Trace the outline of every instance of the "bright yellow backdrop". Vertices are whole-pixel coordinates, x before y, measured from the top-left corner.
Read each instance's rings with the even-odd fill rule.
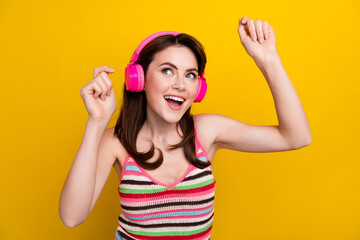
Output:
[[[191,0],[175,1],[22,1],[4,0],[0,4],[1,138],[1,152],[0,183],[1,193],[0,216],[0,239],[114,239],[120,207],[117,189],[119,181],[114,169],[90,217],[80,226],[71,229],[62,224],[58,212],[59,197],[64,181],[83,137],[87,114],[79,92],[82,86],[92,79],[93,67],[108,65],[117,71],[111,75],[118,102],[123,84],[124,68],[138,44],[147,36],[157,31],[172,30],[189,33],[199,39],[205,47],[208,59],[206,76],[209,85],[207,96],[201,104],[194,104],[193,113],[220,113],[250,124],[269,125],[278,124],[272,96],[265,79],[241,44],[237,33],[238,21],[242,16],[269,22],[275,30],[278,51],[283,64],[300,98],[310,123],[312,142],[310,146],[294,151],[271,153],[249,153],[220,150],[214,159],[214,174],[217,181],[214,225],[211,239],[278,240],[351,240],[360,239],[359,148],[359,51],[359,1],[263,1],[195,1]],[[109,125],[114,127],[119,111],[119,106]]]

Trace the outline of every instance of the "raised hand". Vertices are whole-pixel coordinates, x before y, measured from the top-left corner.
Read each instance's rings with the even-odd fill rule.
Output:
[[[239,33],[240,40],[246,51],[256,62],[260,62],[273,54],[277,54],[276,45],[276,40],[274,30],[267,21],[263,21],[257,20],[255,21],[244,16],[239,21],[238,33]]]
[[[93,74],[94,78],[89,82],[81,88],[80,93],[85,105],[86,109],[89,114],[89,120],[107,125],[116,109],[116,99],[115,94],[112,88],[113,85],[108,74],[116,71],[105,65],[99,67],[95,68]]]

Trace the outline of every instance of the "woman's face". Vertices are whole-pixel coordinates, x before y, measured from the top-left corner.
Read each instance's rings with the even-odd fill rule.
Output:
[[[153,61],[149,64],[145,79],[145,89],[147,101],[147,116],[150,117],[155,118],[159,117],[165,121],[174,123],[178,122],[194,101],[198,86],[198,74],[197,70],[198,66],[196,58],[193,52],[188,48],[184,46],[171,46],[155,54]]]

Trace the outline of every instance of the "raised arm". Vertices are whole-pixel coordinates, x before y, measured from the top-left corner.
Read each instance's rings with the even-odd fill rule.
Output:
[[[268,22],[254,21],[244,16],[239,23],[239,28],[238,30],[241,42],[247,52],[253,59],[263,74],[269,86],[274,99],[278,120],[278,126],[260,126],[247,124],[221,115],[206,115],[198,116],[198,120],[203,122],[203,124],[208,126],[207,129],[212,129],[209,137],[213,139],[212,148],[216,149],[223,148],[248,152],[270,152],[292,150],[306,146],[311,143],[311,135],[307,118],[299,98],[280,60],[280,58],[276,50],[276,41],[274,31]]]
[[[64,224],[69,227],[74,227],[84,222],[89,215],[95,204],[108,178],[115,159],[114,149],[111,130],[106,128],[116,108],[116,100],[111,81],[107,74],[102,71],[111,71],[106,66],[95,68],[94,74],[94,78],[81,89],[80,93],[84,101],[86,108],[89,113],[89,119],[87,122],[83,139],[70,169],[62,190],[59,203],[59,215]]]

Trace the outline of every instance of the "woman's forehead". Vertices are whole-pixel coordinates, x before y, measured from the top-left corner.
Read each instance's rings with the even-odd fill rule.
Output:
[[[175,65],[181,67],[187,68],[192,67],[196,67],[197,69],[197,62],[196,58],[194,54],[188,47],[182,46],[170,46],[159,52],[154,56],[154,60],[153,61],[158,65],[164,62],[170,62]]]

